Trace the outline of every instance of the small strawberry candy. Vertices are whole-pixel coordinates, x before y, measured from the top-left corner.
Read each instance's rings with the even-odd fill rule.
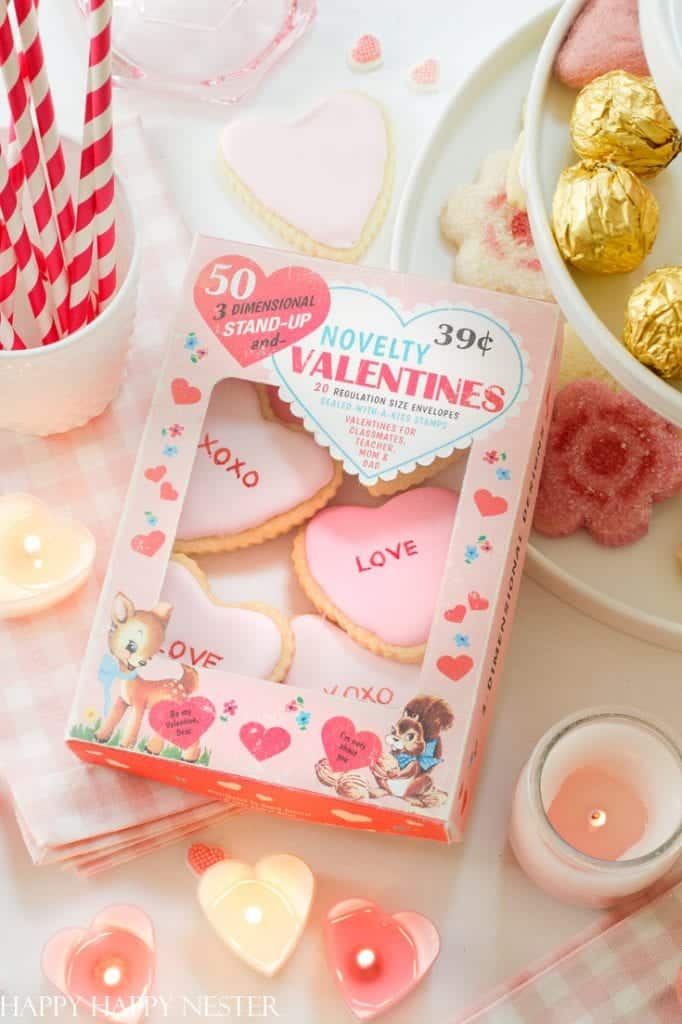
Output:
[[[682,489],[682,438],[675,427],[625,392],[614,393],[604,382],[593,379],[573,381],[558,393],[549,433],[546,458],[539,488],[533,527],[540,533],[553,537],[566,536],[585,526],[597,542],[610,546],[622,546],[640,538],[648,532],[652,504],[670,497]]]

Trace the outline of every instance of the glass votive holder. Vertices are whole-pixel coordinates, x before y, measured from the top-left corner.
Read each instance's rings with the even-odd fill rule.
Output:
[[[596,907],[608,907],[649,887],[670,869],[682,849],[682,753],[679,743],[652,720],[632,710],[599,708],[582,711],[559,722],[538,743],[521,773],[514,796],[510,830],[510,843],[523,870],[538,886],[562,901]]]

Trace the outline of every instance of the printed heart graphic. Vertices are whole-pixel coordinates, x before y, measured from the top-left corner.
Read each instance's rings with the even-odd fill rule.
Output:
[[[208,264],[200,273],[194,287],[194,302],[204,320],[223,347],[244,367],[273,355],[314,331],[326,320],[330,304],[329,289],[322,277],[313,271],[297,266],[281,268],[267,277],[257,263],[245,257],[228,254]],[[248,281],[248,302],[226,304],[222,299],[216,300],[216,276],[229,268],[234,290],[239,282]],[[273,310],[280,310],[264,318],[261,311],[271,306]],[[251,312],[245,311],[244,306],[254,307]],[[261,326],[267,320],[267,329]],[[225,309],[224,316],[218,315]]]
[[[386,655],[420,661],[432,624],[441,577],[449,546],[458,499],[455,493],[444,488],[420,487],[394,496],[379,507],[329,506],[317,514],[300,533],[294,545],[294,564],[303,588],[320,611],[340,624],[361,644],[368,631],[379,645],[386,645]],[[419,602],[405,602],[405,593],[419,594]]]
[[[429,919],[415,912],[404,912],[388,915],[375,903],[362,899],[350,899],[338,903],[329,913],[325,928],[325,939],[328,964],[346,1004],[359,1021],[368,1021],[393,1008],[415,989],[436,960],[440,950],[440,938],[437,930]],[[374,955],[364,964],[357,959],[361,950]]]
[[[29,494],[11,493],[0,496],[0,591],[0,620],[17,618],[35,613],[66,598],[85,582],[91,572],[96,550],[95,540],[89,529],[81,523],[58,514],[46,504]],[[17,558],[15,552],[27,553],[27,531],[41,540],[40,560],[34,557]]]
[[[47,979],[65,996],[81,1006],[103,1005],[105,998],[109,1000],[110,1011],[106,1018],[118,1024],[137,1024],[145,1014],[153,980],[155,959],[155,941],[152,923],[145,913],[137,907],[128,905],[114,905],[100,912],[94,919],[89,928],[71,928],[60,931],[49,940],[42,953],[42,970]],[[105,982],[102,973],[102,965],[124,962],[126,968],[117,983]]]
[[[201,696],[194,696],[182,701],[162,700],[152,706],[149,712],[149,724],[154,731],[168,741],[185,750],[197,743],[215,721],[216,713],[214,705],[208,698]]]
[[[247,381],[226,378],[214,388],[204,424],[177,532],[176,549],[188,553],[232,549],[261,540],[256,529],[266,523],[269,538],[292,528],[331,498],[342,482],[341,466],[333,461],[328,451],[318,446],[309,434],[263,418],[254,384]]]
[[[338,259],[357,260],[368,245],[387,208],[390,195],[390,176],[386,173],[392,157],[390,132],[382,106],[368,96],[353,92],[341,92],[323,100],[293,120],[276,115],[259,115],[231,118],[223,132],[221,147],[227,173],[248,205],[287,240],[288,246]],[[242,280],[234,291],[243,296]],[[214,276],[210,289],[220,288]]]
[[[437,662],[437,667],[441,673],[454,682],[461,680],[473,667],[474,663],[471,657],[467,655],[461,655],[454,657],[448,655],[444,655],[439,658]]]
[[[337,716],[325,721],[321,731],[322,741],[326,756],[333,771],[346,771],[367,767],[374,763],[381,754],[382,746],[380,738],[371,731],[356,732],[355,726],[352,720],[343,716]]]
[[[432,463],[434,456],[447,457],[458,448],[466,448],[474,436],[480,436],[523,398],[523,358],[513,337],[505,326],[476,311],[464,308],[431,310],[413,315],[365,289],[331,286],[331,306],[324,330],[273,355],[273,367],[282,385],[281,396],[292,401],[294,414],[303,416],[318,441],[342,457],[346,471],[370,486],[380,478]],[[367,458],[366,430],[349,430],[348,415],[327,397],[340,383],[365,417],[363,402],[370,393],[378,408],[390,409],[390,402],[408,401],[428,414],[417,431],[397,432],[380,463]],[[449,344],[432,344],[451,319],[459,332],[479,341],[453,353]],[[495,350],[494,372],[485,370],[481,394],[471,399],[462,382],[482,380],[481,352],[478,342]],[[385,337],[408,335],[410,348],[396,340],[387,345]],[[404,360],[419,366],[420,375],[416,380]],[[377,416],[377,430],[384,422]]]
[[[169,481],[165,481],[160,488],[160,498],[167,501],[175,501],[178,497],[178,492]]]
[[[200,876],[210,868],[226,859],[226,854],[224,849],[216,846],[212,847],[202,843],[194,843],[189,849],[187,855],[187,863],[190,869],[195,875]]]
[[[294,617],[290,622],[294,638],[294,657],[286,679],[287,685],[298,690],[313,689],[333,695],[380,705],[402,704],[417,691],[417,684],[421,667],[390,661],[367,650],[354,642],[348,634],[320,616],[309,614]],[[320,651],[324,651],[324,658],[320,657]]]
[[[462,623],[467,611],[466,606],[462,604],[459,604],[449,609],[443,614],[446,621],[454,623]]]
[[[148,468],[144,472],[145,478],[153,482],[158,483],[163,478],[167,471],[166,466],[162,465]]]
[[[468,593],[468,600],[469,606],[472,611],[480,611],[487,610],[489,606],[489,602],[487,598],[482,597],[478,591],[473,590]]]
[[[184,405],[196,404],[202,398],[200,389],[192,385],[184,378],[175,378],[171,384],[171,391],[175,404]]]
[[[474,494],[474,501],[480,513],[483,517],[490,517],[500,515],[507,511],[508,504],[505,498],[493,495],[488,489],[479,489]]]
[[[133,550],[148,557],[153,557],[163,545],[166,538],[164,533],[158,529],[146,534],[135,535],[130,543]]]
[[[177,554],[169,562],[161,592],[161,600],[171,605],[173,609],[166,631],[164,645],[160,653],[198,669],[219,667],[243,675],[280,682],[291,660],[293,639],[287,620],[279,611],[264,604],[250,605],[232,605],[223,603],[212,595],[207,577],[192,560]],[[154,658],[149,666],[139,673],[145,679],[158,658]],[[167,678],[167,669],[163,667],[161,678]]]
[[[432,92],[437,90],[440,80],[440,63],[437,59],[429,58],[411,67],[408,77],[408,80],[413,90],[420,92]]]
[[[274,975],[291,956],[305,928],[314,892],[314,876],[304,861],[289,854],[275,854],[262,859],[253,866],[234,860],[225,860],[208,868],[201,876],[198,888],[199,902],[208,920],[220,938],[233,953],[251,967],[268,977]]]
[[[289,747],[291,742],[291,737],[288,731],[281,727],[273,727],[267,728],[261,723],[253,721],[243,725],[239,732],[239,738],[248,751],[259,761],[266,760],[281,753]]]
[[[371,70],[380,66],[382,62],[382,50],[380,41],[377,36],[370,34],[362,34],[354,44],[349,55],[349,63],[352,70],[365,71]]]

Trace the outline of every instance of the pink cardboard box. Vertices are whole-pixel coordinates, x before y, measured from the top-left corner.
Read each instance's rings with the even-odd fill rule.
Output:
[[[135,773],[260,810],[358,829],[385,831],[445,841],[461,839],[476,782],[514,613],[551,409],[559,346],[559,315],[551,304],[368,268],[343,265],[202,236],[196,243],[104,584],[68,728],[67,744],[85,761]],[[411,670],[396,660],[367,654],[363,639],[352,649],[386,675],[387,686],[338,677],[334,686],[319,685],[335,656],[329,644],[319,643],[314,670],[287,686],[287,665],[297,657],[287,616],[275,609],[268,620],[282,635],[280,685],[237,670],[246,655],[263,656],[268,646],[249,633],[242,612],[198,598],[190,607],[162,600],[181,513],[209,520],[244,515],[239,544],[251,542],[250,502],[274,510],[280,533],[287,525],[287,482],[306,476],[315,458],[287,464],[280,449],[293,432],[335,471],[374,507],[397,502],[382,520],[384,547],[363,547],[361,525],[356,552],[331,542],[314,574],[331,573],[329,585],[354,575],[345,619],[375,636],[428,613],[426,649],[398,645],[398,660],[417,662],[407,693],[397,676]],[[468,449],[454,525],[442,560],[427,557],[433,491],[409,500],[423,503],[426,524],[419,540],[402,498],[370,499],[363,485],[390,489],[408,473],[414,481],[451,462],[457,449]],[[270,386],[268,409],[237,423],[233,396],[252,403],[256,388],[232,381],[226,392],[227,437],[203,424],[214,387],[228,378]],[[214,644],[194,640],[210,616],[220,619]],[[249,551],[266,558],[269,539],[238,553],[241,573]],[[189,486],[195,458],[203,460],[203,484]],[[333,627],[341,646],[355,642]],[[399,747],[407,728],[413,745]],[[332,629],[312,616],[312,628]],[[312,568],[310,548],[298,538]]]

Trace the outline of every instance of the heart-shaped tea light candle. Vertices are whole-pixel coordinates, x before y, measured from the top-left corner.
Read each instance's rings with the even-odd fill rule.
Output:
[[[368,1021],[391,1009],[413,991],[433,964],[440,950],[440,938],[437,930],[429,919],[415,912],[404,912],[388,915],[375,903],[362,899],[349,899],[336,904],[329,912],[326,925],[326,945],[328,962],[345,1002],[358,1020]]]
[[[294,951],[306,924],[314,891],[314,876],[306,864],[294,855],[278,854],[265,857],[254,865],[213,856],[205,870],[197,869],[197,859],[192,857],[190,849],[189,863],[194,872],[200,874],[198,893],[199,901],[208,920],[225,945],[250,967],[269,977],[281,969]]]
[[[30,495],[18,493],[0,496],[0,619],[15,618],[35,613],[56,604],[68,596],[86,580],[92,568],[95,552],[95,540],[89,530],[82,524],[55,514],[45,503]]]
[[[135,906],[117,905],[105,909],[98,914],[88,929],[72,928],[59,931],[46,945],[42,957],[43,972],[50,982],[78,1008],[93,1016],[121,1024],[136,1024],[145,1013],[153,979],[155,955],[153,926],[147,915]]]

